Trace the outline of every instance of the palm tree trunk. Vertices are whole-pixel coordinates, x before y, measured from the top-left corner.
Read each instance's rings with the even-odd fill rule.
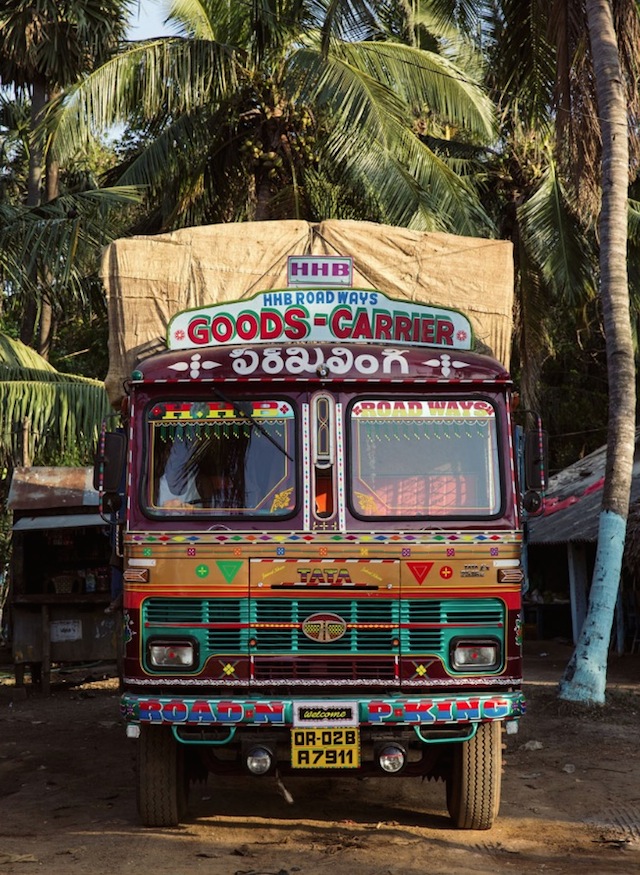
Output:
[[[254,221],[266,221],[271,218],[270,203],[272,195],[270,188],[267,181],[263,179],[258,182],[256,194]]]
[[[43,171],[43,138],[37,131],[46,105],[46,89],[44,79],[37,76],[33,84],[30,120],[30,141],[29,172],[26,204],[31,207],[40,205]]]
[[[30,207],[38,206],[41,201],[41,191],[43,171],[43,156],[44,152],[42,136],[37,132],[46,104],[46,88],[44,79],[36,76],[33,84],[30,123],[30,150],[26,205]],[[29,293],[24,305],[20,334],[21,341],[29,346],[33,343],[38,312],[38,302],[33,294]],[[34,273],[32,280],[35,286],[37,278]]]
[[[47,290],[43,291],[41,300],[39,329],[36,350],[45,360],[49,361],[55,330],[55,323],[51,298],[51,289],[50,276],[47,276]],[[45,199],[47,203],[59,196],[59,162],[51,158],[48,152],[46,160]]]
[[[635,443],[635,367],[630,318],[627,267],[627,211],[629,160],[626,105],[617,39],[610,0],[587,0],[586,5],[602,137],[602,201],[599,222],[600,248],[600,293],[605,329],[610,406],[609,410],[606,466],[596,559],[587,614],[575,651],[560,683],[560,699],[601,705],[605,700],[607,656],[620,577],[629,504]]]
[[[38,339],[36,347],[37,352],[47,361],[49,361],[55,330],[55,323],[53,317],[53,310],[48,293],[43,293],[41,302],[40,315],[38,334]]]

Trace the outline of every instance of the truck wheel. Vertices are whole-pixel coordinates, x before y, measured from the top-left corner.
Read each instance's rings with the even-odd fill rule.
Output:
[[[174,737],[170,727],[142,726],[138,744],[137,767],[137,798],[138,810],[142,823],[149,827],[177,826],[186,813],[188,784],[185,769],[184,748]]]
[[[454,823],[458,828],[481,830],[490,829],[497,815],[500,807],[502,754],[501,747],[501,724],[497,722],[479,724],[475,737],[466,742],[453,745],[453,761],[451,773],[446,782],[447,809]]]

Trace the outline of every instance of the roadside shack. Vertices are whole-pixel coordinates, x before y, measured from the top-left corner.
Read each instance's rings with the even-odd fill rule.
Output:
[[[49,693],[52,664],[116,660],[116,619],[112,613],[105,613],[110,603],[109,559],[111,554],[109,530],[98,510],[98,495],[92,484],[93,471],[89,468],[43,467],[15,468],[7,501],[13,517],[10,599],[12,623],[12,654],[17,685],[23,685],[26,666],[31,666],[32,679],[41,680],[43,692]]]
[[[605,445],[551,477],[543,513],[529,521],[529,559],[530,595],[538,590],[539,600],[525,602],[525,636],[530,621],[539,638],[568,637],[577,642],[586,615],[591,581],[595,563],[605,474],[607,446]],[[627,528],[627,537],[611,647],[620,655],[626,652],[634,653],[640,646],[640,574],[638,570],[640,506],[640,429],[637,428],[630,497],[631,505]]]

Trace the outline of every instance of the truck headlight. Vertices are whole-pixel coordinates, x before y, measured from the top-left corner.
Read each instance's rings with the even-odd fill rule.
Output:
[[[150,666],[154,668],[164,668],[175,669],[194,668],[196,657],[195,647],[193,641],[154,641],[149,643],[148,648],[148,657]]]
[[[451,654],[451,666],[456,671],[481,671],[495,670],[499,668],[501,660],[500,643],[494,640],[479,640],[475,641],[465,640],[458,640],[452,643]]]

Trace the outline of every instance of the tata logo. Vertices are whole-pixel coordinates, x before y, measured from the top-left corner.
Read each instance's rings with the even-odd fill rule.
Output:
[[[353,582],[347,569],[332,568],[328,567],[324,568],[302,568],[298,567],[297,571],[299,575],[301,584],[307,586],[334,586],[351,585]]]
[[[301,626],[303,634],[311,640],[323,643],[335,642],[343,637],[347,629],[346,621],[338,615],[325,612],[312,614],[302,622]]]

